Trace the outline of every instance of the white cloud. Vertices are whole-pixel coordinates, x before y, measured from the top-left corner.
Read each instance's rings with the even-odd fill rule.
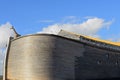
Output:
[[[58,24],[56,24],[46,27],[45,26],[41,32],[37,32],[40,33],[44,33],[53,34],[57,34],[60,30],[61,29]]]
[[[0,48],[4,48],[5,47],[8,40],[10,36],[13,36],[14,32],[10,29],[12,26],[8,21],[7,23],[0,26]]]
[[[5,48],[7,44],[8,40],[10,36],[14,36],[14,34],[13,30],[9,29],[13,26],[8,22],[7,23],[0,26],[0,76],[2,74],[3,64],[4,55],[5,51]]]
[[[57,34],[61,29],[66,30],[71,32],[75,32],[75,33],[87,35],[94,36],[98,36],[97,33],[100,29],[105,28],[109,28],[109,27],[112,23],[112,21],[110,21],[106,22],[104,19],[95,17],[94,18],[90,18],[85,21],[81,23],[70,23],[58,24],[54,24],[47,27],[44,27],[42,31],[39,33],[44,33]],[[73,18],[75,17],[70,17]]]

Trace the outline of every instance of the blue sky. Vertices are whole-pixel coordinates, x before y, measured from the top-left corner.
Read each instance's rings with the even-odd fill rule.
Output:
[[[109,36],[113,36],[120,35],[119,31],[120,29],[120,9],[119,11],[120,5],[120,0],[0,0],[0,24],[5,24],[6,22],[10,22],[16,28],[17,32],[18,32],[23,35],[28,34],[35,33],[42,30],[43,27],[46,27],[53,24],[62,22],[66,16],[75,16],[81,20],[82,19],[85,17],[89,16],[92,17],[96,17],[101,18],[107,21],[109,21],[113,20],[112,24],[110,25],[109,30],[101,29],[98,33],[98,34],[103,36],[101,37],[104,39],[111,37]]]

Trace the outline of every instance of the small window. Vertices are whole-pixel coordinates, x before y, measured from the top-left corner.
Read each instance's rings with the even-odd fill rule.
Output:
[[[101,61],[97,61],[97,64],[101,64],[102,62]]]
[[[115,64],[118,65],[118,61],[117,60]]]
[[[109,58],[109,54],[106,54],[106,57]]]

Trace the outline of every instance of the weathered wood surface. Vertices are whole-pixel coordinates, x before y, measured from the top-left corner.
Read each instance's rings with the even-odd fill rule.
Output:
[[[52,35],[30,35],[32,36],[21,37],[11,42],[10,49],[7,60],[6,75],[6,80],[41,80],[74,80],[89,79],[94,80],[92,79],[107,78],[115,78],[119,77],[120,73],[120,53],[109,50],[99,48],[73,40],[66,38],[58,36]]]

